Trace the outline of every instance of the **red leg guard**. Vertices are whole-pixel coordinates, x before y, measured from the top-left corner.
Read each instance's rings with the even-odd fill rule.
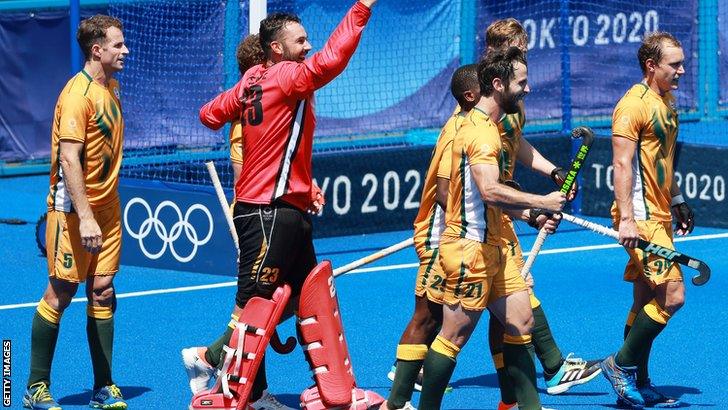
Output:
[[[189,407],[190,410],[204,409],[209,410],[243,410],[247,408],[248,400],[257,371],[271,337],[284,311],[290,297],[291,290],[287,284],[275,290],[271,300],[258,297],[251,298],[243,309],[228,346],[224,346],[225,355],[220,375],[212,389],[201,392],[194,396]]]
[[[333,275],[330,262],[324,261],[315,267],[303,284],[299,304],[299,327],[302,346],[314,374],[316,386],[304,391],[301,396],[301,407],[310,410],[338,408],[349,409],[365,409],[379,405],[385,400],[378,394],[357,389],[346,342],[333,280]]]

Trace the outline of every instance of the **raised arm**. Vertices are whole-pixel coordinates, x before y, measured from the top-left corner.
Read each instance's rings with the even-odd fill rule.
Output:
[[[473,164],[470,168],[483,201],[489,204],[505,208],[514,209],[541,208],[556,212],[560,211],[566,201],[565,196],[559,192],[553,192],[547,195],[537,195],[519,191],[498,182],[499,174],[499,169],[497,165],[489,164]]]
[[[321,51],[316,52],[313,56],[302,63],[288,62],[278,63],[288,65],[282,69],[279,78],[281,87],[288,95],[305,96],[322,87],[331,81],[343,71],[356,50],[363,30],[371,14],[370,7],[377,1],[373,0],[366,0],[356,2],[331,35]]]

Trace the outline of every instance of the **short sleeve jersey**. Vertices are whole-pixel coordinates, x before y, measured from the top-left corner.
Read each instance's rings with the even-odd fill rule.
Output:
[[[502,220],[502,212],[500,208],[487,205],[483,200],[470,169],[471,166],[482,164],[500,166],[501,140],[497,125],[491,120],[487,114],[477,108],[473,108],[465,118],[453,141],[452,150],[451,173],[446,214],[446,227],[443,235],[449,237],[466,238],[495,245],[500,245],[500,232]]]
[[[240,121],[236,119],[231,125],[229,134],[230,146],[230,158],[231,162],[238,164],[243,164],[242,132],[242,126]]]
[[[68,212],[73,212],[73,207],[60,164],[60,141],[71,141],[83,143],[81,162],[88,201],[93,210],[99,210],[110,204],[118,202],[118,178],[122,157],[124,125],[119,97],[119,83],[113,79],[105,86],[93,80],[87,72],[81,71],[70,79],[60,94],[55,107],[51,136],[51,156],[50,191],[47,200],[47,209]]]
[[[445,225],[445,214],[443,210],[436,202],[437,177],[450,180],[452,155],[452,145],[454,137],[466,117],[458,113],[451,116],[442,129],[435,146],[424,182],[419,210],[414,223],[414,236],[415,246],[419,248],[424,245],[427,250],[439,247],[440,238]]]
[[[641,83],[635,85],[623,96],[614,109],[612,125],[613,138],[626,138],[637,143],[632,164],[633,183],[632,187],[634,216],[636,220],[671,221],[670,209],[671,199],[670,189],[673,181],[674,161],[678,128],[678,117],[674,105],[674,98],[670,92],[661,97],[646,85]],[[613,211],[618,212],[615,201]]]

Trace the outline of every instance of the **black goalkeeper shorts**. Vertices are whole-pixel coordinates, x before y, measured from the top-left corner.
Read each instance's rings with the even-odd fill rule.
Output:
[[[236,305],[242,308],[252,296],[270,298],[277,287],[286,282],[292,287],[292,296],[298,295],[307,276],[317,263],[312,238],[312,227],[310,215],[284,202],[276,202],[270,205],[260,205],[237,202],[234,208],[234,223],[238,237],[240,249],[238,271],[238,285],[236,297]]]

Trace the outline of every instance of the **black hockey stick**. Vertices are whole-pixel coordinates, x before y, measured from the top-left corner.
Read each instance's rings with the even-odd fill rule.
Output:
[[[697,270],[700,273],[692,278],[692,283],[697,286],[704,285],[710,279],[711,271],[710,267],[704,262],[674,250],[646,241],[642,239],[638,239],[638,248],[644,251],[661,257],[665,259]],[[598,233],[618,240],[620,236],[618,232],[605,226],[600,225],[562,212],[563,219]]]
[[[567,195],[572,188],[580,171],[583,167],[588,154],[594,139],[594,132],[588,127],[584,126],[580,126],[572,130],[572,138],[576,139],[580,138],[582,143],[573,160],[560,189],[560,192]],[[535,259],[545,241],[547,234],[545,230],[541,229],[529,253],[529,255],[521,271],[522,276],[526,276],[535,261]]]

